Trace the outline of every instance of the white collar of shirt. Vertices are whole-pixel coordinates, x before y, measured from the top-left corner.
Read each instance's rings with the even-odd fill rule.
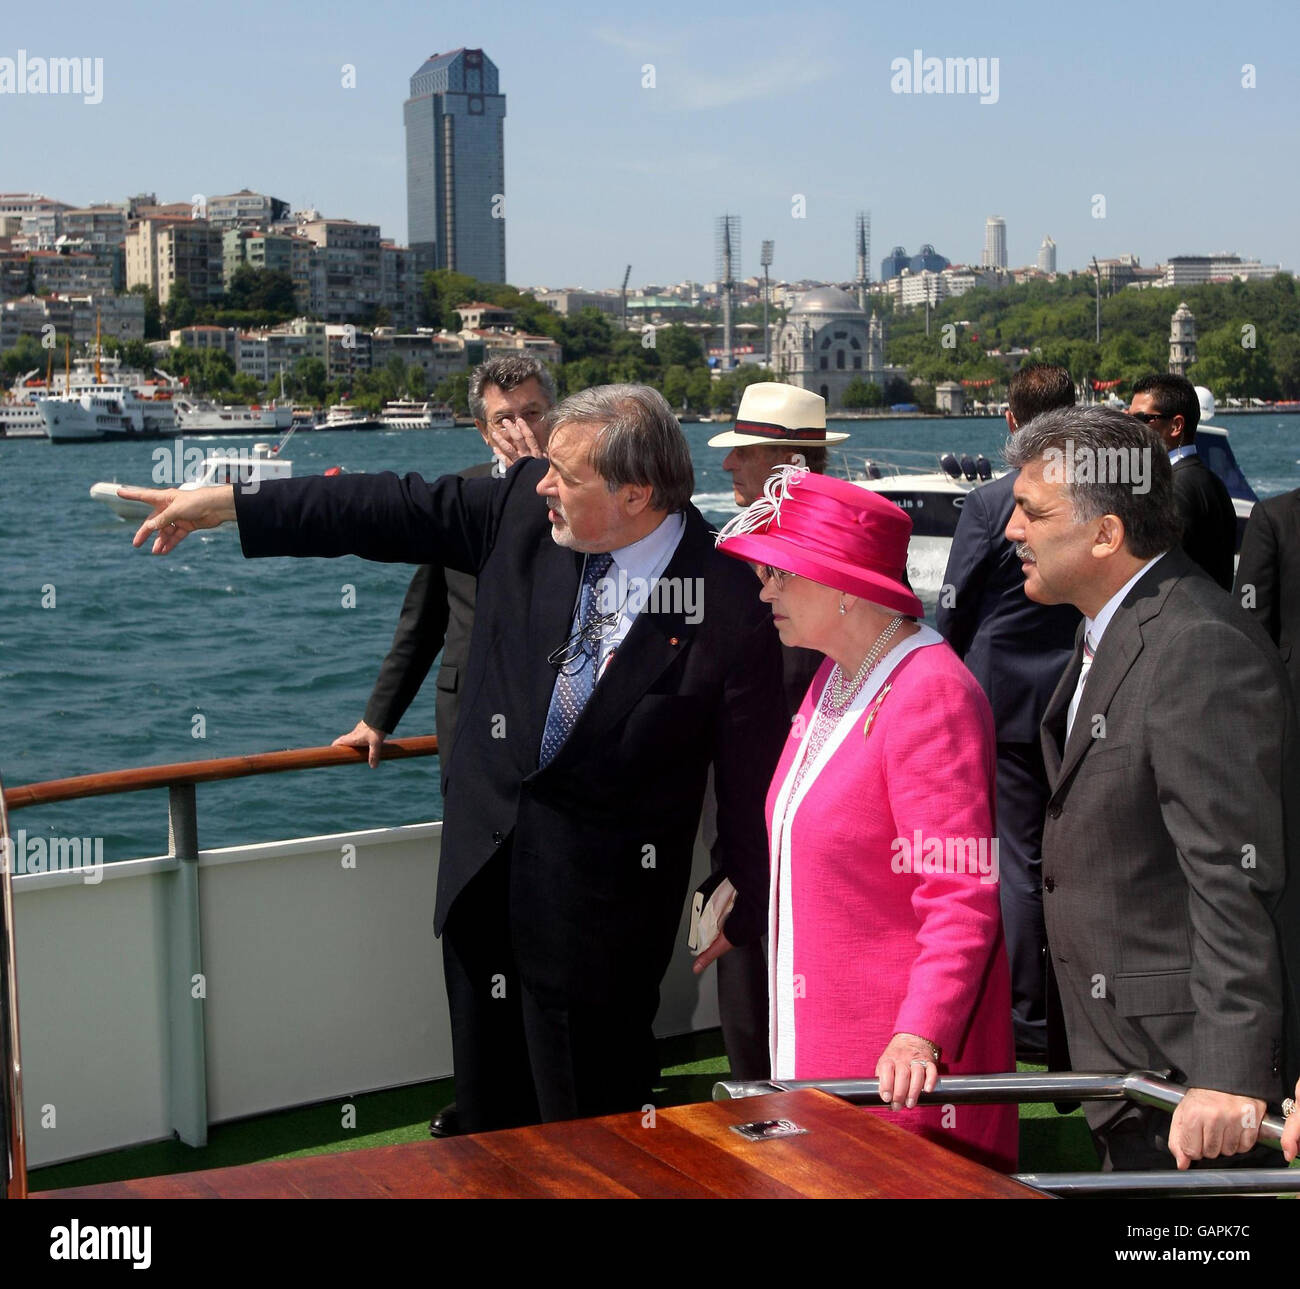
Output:
[[[614,630],[601,640],[600,673],[604,670],[616,649],[626,637],[638,612],[648,603],[651,590],[672,558],[684,533],[686,520],[684,512],[676,512],[666,516],[655,529],[637,541],[611,552],[612,562],[606,577],[611,579],[621,617]]]
[[[1171,464],[1189,456],[1198,455],[1197,451],[1197,447],[1195,443],[1181,445],[1174,449],[1169,451],[1168,455]]]
[[[1094,652],[1099,648],[1101,639],[1109,623],[1125,597],[1132,588],[1159,559],[1163,558],[1166,552],[1152,558],[1142,565],[1134,574],[1108,601],[1094,619],[1085,619],[1085,634],[1090,635]]]

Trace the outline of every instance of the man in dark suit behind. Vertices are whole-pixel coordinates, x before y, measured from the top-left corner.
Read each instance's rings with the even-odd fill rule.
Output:
[[[1007,536],[1019,546],[1029,597],[1041,603],[1072,603],[1084,614],[1079,643],[1044,716],[1043,748],[1052,791],[1043,841],[1043,885],[1047,932],[1073,1068],[1080,1070],[1164,1069],[1190,1089],[1171,1119],[1147,1107],[1090,1102],[1086,1113],[1105,1167],[1159,1168],[1251,1152],[1265,1107],[1283,1093],[1284,1032],[1296,1013],[1283,962],[1295,964],[1300,923],[1279,913],[1295,848],[1297,716],[1277,651],[1261,629],[1179,549],[1171,467],[1158,437],[1134,419],[1109,408],[1047,412],[1013,438],[1006,456],[1019,470]]]
[[[738,896],[722,930],[697,958],[697,969],[765,930],[768,854],[763,805],[787,730],[778,640],[749,570],[717,552],[702,515],[689,503],[694,479],[688,445],[662,396],[643,386],[609,386],[570,397],[554,412],[549,462],[521,461],[500,481],[367,475],[291,480],[253,492],[122,490],[156,507],[135,538],[166,554],[190,531],[237,519],[245,555],[357,555],[387,561],[434,562],[478,575],[475,624],[447,790],[434,930],[442,934],[460,1115],[467,1131],[627,1110],[646,1104],[655,1072],[651,1026],[685,898],[706,777],[714,766],[720,863]]]
[[[435,565],[423,565],[415,572],[402,605],[398,625],[362,718],[352,730],[334,740],[334,745],[366,748],[372,769],[379,764],[379,750],[415,698],[440,650],[443,656],[436,679],[435,726],[440,766],[445,779],[459,703],[460,682],[466,667],[474,614],[475,577]],[[471,372],[468,393],[471,413],[486,449],[498,451],[505,464],[513,464],[517,455],[496,436],[521,421],[531,434],[537,451],[524,454],[543,456],[546,442],[545,418],[555,399],[554,383],[546,367],[532,354],[511,354],[482,363]],[[477,478],[489,475],[495,467],[487,461],[460,470],[460,478]]]
[[[1242,541],[1236,581],[1236,596],[1243,607],[1252,612],[1277,646],[1289,673],[1293,694],[1300,704],[1300,488],[1256,503],[1251,513]]]
[[[1200,460],[1195,443],[1200,416],[1200,403],[1193,386],[1185,377],[1161,372],[1137,381],[1128,412],[1157,431],[1166,447],[1173,470],[1175,502],[1183,524],[1182,549],[1226,591],[1232,590],[1234,557],[1236,546],[1236,515],[1226,484]]]
[[[1048,789],[1039,736],[1039,723],[1073,648],[1080,613],[1070,605],[1042,605],[1027,598],[1020,562],[1004,531],[1014,509],[1015,470],[967,493],[953,539],[937,612],[938,629],[983,687],[993,711],[997,738],[997,818],[1000,870],[1000,898],[1011,976],[1016,1051],[1023,1060],[1042,1061],[1046,1056],[1046,948],[1041,889],[1041,841]],[[1042,364],[1021,368],[1010,381],[1007,423],[1011,435],[1045,411],[1074,405],[1074,385],[1065,367]]]

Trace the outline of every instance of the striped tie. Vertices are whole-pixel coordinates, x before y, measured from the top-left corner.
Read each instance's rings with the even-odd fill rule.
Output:
[[[600,640],[589,640],[584,637],[577,657],[561,666],[557,675],[544,729],[539,758],[539,768],[547,765],[568,737],[595,687],[600,655]],[[573,634],[580,637],[591,625],[597,602],[596,588],[599,581],[609,570],[613,557],[609,552],[587,556],[578,605],[573,625]]]
[[[1090,631],[1087,631],[1084,638],[1082,664],[1075,692],[1068,710],[1066,733],[1067,742],[1073,726],[1078,707],[1083,693],[1085,683],[1095,656],[1095,645]]]

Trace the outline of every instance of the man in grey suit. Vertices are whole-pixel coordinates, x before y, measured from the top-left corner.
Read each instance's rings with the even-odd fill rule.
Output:
[[[1018,544],[1031,600],[1074,604],[1085,616],[1076,650],[1043,718],[1043,747],[1051,789],[1043,841],[1043,889],[1048,945],[1073,1069],[1166,1071],[1191,1089],[1173,1116],[1128,1104],[1090,1103],[1086,1113],[1105,1168],[1159,1168],[1251,1152],[1266,1104],[1283,1096],[1284,1030],[1292,1002],[1282,966],[1300,931],[1295,919],[1277,919],[1287,883],[1289,809],[1297,807],[1296,714],[1278,652],[1262,631],[1181,549],[1169,458],[1155,435],[1132,417],[1102,407],[1045,412],[1010,441],[1007,460],[1020,470],[1007,538]]]

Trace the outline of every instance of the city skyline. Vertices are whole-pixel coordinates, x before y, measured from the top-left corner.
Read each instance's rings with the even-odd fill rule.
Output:
[[[9,23],[0,54],[103,58],[99,104],[68,96],[0,94],[9,142],[0,187],[85,204],[155,190],[162,202],[251,188],[334,218],[379,223],[384,236],[409,245],[402,107],[411,74],[429,54],[480,47],[498,68],[511,105],[504,132],[507,277],[518,285],[615,287],[631,262],[633,284],[711,280],[713,219],[724,210],[740,214],[751,233],[737,277],[756,275],[760,241],[775,241],[773,279],[847,281],[854,276],[854,216],[870,209],[875,247],[934,245],[956,263],[979,264],[986,218],[995,211],[1006,219],[1009,265],[1034,265],[1044,231],[1052,231],[1061,272],[1130,252],[1148,266],[1178,254],[1230,251],[1295,270],[1300,236],[1288,214],[1300,183],[1285,167],[1298,76],[1276,56],[1300,21],[1277,5],[1258,5],[1233,16],[1233,27],[1206,41],[1205,23],[1223,21],[1209,4],[1180,5],[1175,24],[1105,3],[1089,17],[1095,31],[1122,23],[1124,42],[1081,64],[1061,44],[1086,38],[1067,18],[1014,3],[1000,10],[1005,32],[958,6],[934,5],[910,15],[825,4],[804,14],[804,28],[791,31],[781,9],[723,3],[704,17],[681,3],[661,7],[657,24],[582,3],[551,23],[519,4],[468,4],[441,25],[416,4],[394,3],[371,19],[325,22],[308,9],[229,4],[216,25],[179,13],[140,46],[141,21],[164,11],[137,3],[102,9],[72,2],[55,32],[33,18]],[[922,59],[998,59],[996,102],[968,93],[898,92],[892,61]]]

